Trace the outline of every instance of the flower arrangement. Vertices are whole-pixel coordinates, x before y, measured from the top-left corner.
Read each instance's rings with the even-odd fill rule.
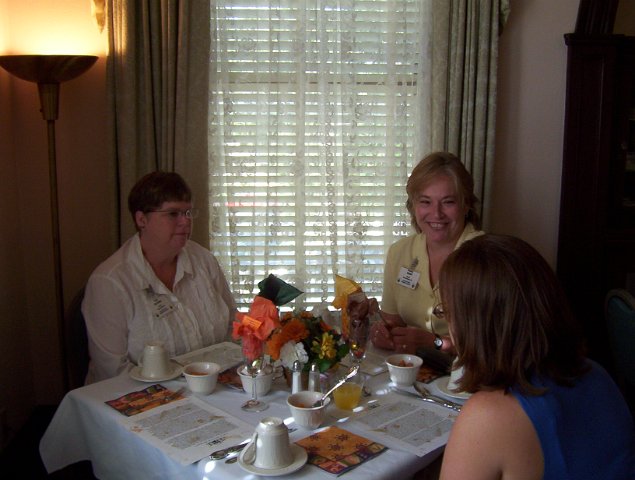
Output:
[[[274,330],[280,327],[278,307],[290,301],[302,293],[301,291],[281,280],[274,275],[272,273],[258,284],[260,291],[253,301],[247,314],[239,312],[236,313],[236,319],[233,323],[232,336],[235,340],[241,340],[243,352],[246,359],[251,362],[263,355],[265,342]]]
[[[280,360],[284,367],[291,369],[296,359],[304,365],[304,370],[308,370],[314,361],[318,366],[320,372],[324,372],[338,363],[349,353],[349,346],[338,332],[325,323],[322,319],[309,312],[302,311],[300,312],[287,312],[283,314],[280,322],[281,326],[273,331],[266,343],[267,351],[273,360]]]

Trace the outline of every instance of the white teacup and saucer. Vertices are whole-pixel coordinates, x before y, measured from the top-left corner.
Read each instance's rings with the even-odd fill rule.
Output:
[[[304,466],[307,461],[308,455],[305,449],[289,441],[288,429],[281,418],[275,417],[266,417],[261,420],[254,433],[251,440],[238,456],[238,463],[241,468],[250,473],[263,476],[276,476],[289,474],[298,470]]]
[[[139,360],[139,365],[132,368],[129,373],[130,377],[136,380],[146,382],[157,382],[170,380],[179,376],[182,372],[181,366],[169,360],[167,352],[164,347],[162,342],[154,342],[146,344],[142,356]]]
[[[463,367],[456,367],[456,359],[449,377],[441,377],[434,382],[441,391],[442,395],[454,400],[467,400],[472,394],[465,392],[459,390],[457,383],[463,375]]]

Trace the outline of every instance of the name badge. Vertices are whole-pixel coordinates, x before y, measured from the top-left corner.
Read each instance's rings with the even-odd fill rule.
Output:
[[[170,314],[175,308],[173,304],[170,300],[166,295],[157,294],[150,289],[148,292],[151,298],[152,308],[152,316],[158,319],[162,318]]]
[[[397,280],[397,284],[413,290],[417,287],[419,281],[420,273],[412,270],[405,267],[401,267],[399,273]]]

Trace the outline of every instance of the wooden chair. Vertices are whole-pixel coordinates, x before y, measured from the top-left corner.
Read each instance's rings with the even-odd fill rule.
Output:
[[[84,295],[84,287],[75,296],[69,305],[66,312],[65,319],[65,331],[66,365],[69,383],[68,388],[73,389],[83,386],[88,369],[89,357],[87,332],[84,318],[81,310],[81,306]]]
[[[615,289],[608,292],[605,301],[605,316],[609,338],[609,343],[613,360],[617,382],[632,410],[635,410],[635,298],[624,289]]]

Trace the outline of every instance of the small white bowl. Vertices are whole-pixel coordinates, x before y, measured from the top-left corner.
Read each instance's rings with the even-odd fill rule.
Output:
[[[256,392],[258,397],[264,396],[270,391],[272,384],[274,373],[272,368],[268,367],[266,371],[261,372],[255,377],[256,385]],[[252,384],[253,380],[251,375],[247,374],[245,365],[242,365],[237,368],[237,372],[241,380],[242,386],[245,392],[250,395],[252,394]]]
[[[208,395],[212,393],[216,386],[221,366],[213,362],[194,362],[184,367],[183,373],[186,379],[188,387],[194,394],[203,395]]]
[[[399,386],[411,386],[416,380],[417,374],[423,362],[421,358],[415,355],[405,354],[394,354],[386,358],[386,362],[392,382]]]
[[[290,410],[296,424],[305,429],[313,430],[317,428],[323,423],[325,416],[326,408],[330,402],[330,397],[326,398],[322,406],[315,407],[311,407],[314,403],[322,397],[322,393],[314,391],[301,391],[289,396],[287,400]]]

